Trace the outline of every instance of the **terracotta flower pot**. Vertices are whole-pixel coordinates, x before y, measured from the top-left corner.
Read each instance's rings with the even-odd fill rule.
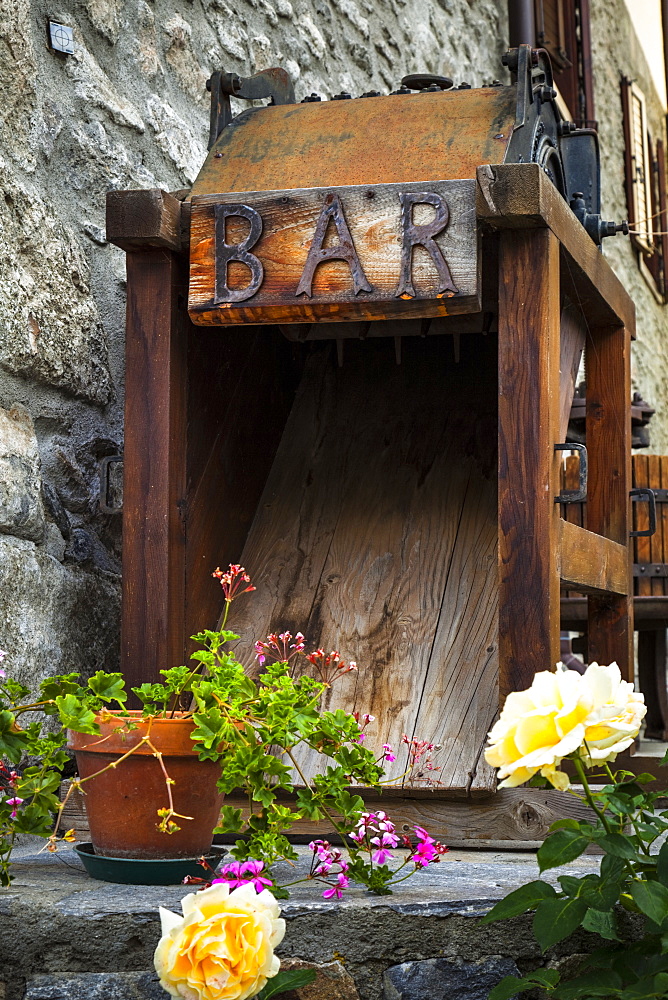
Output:
[[[193,820],[175,819],[181,829],[169,835],[156,829],[160,819],[157,810],[168,806],[168,795],[165,777],[158,760],[146,744],[116,767],[109,769],[83,786],[92,842],[96,853],[107,857],[146,859],[195,857],[208,852],[224,798],[215,785],[220,775],[220,765],[212,761],[199,761],[190,736],[195,726],[191,718],[182,718],[177,715],[173,718],[151,720],[150,740],[163,755],[163,762],[170,778],[175,811]],[[128,733],[125,729],[126,717],[112,712],[113,718],[98,719],[101,735],[87,735],[68,731],[68,744],[75,752],[79,775],[84,778],[94,774],[125,754],[147,734],[148,725],[139,712],[130,712],[139,727]]]

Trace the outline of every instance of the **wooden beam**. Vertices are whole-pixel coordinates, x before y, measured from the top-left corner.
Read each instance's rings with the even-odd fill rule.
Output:
[[[559,292],[559,244],[550,229],[526,229],[501,232],[499,267],[499,464],[498,469],[500,701],[511,691],[526,689],[537,671],[549,669],[559,660],[559,575],[557,563],[560,515],[554,497],[558,491],[558,457],[554,451],[559,425],[559,357],[560,325]]]
[[[185,490],[186,376],[186,341],[188,321],[183,294],[188,280],[184,262],[168,250],[150,249],[127,255],[127,296],[125,414],[121,666],[129,687],[158,678],[158,670],[184,662],[185,534],[183,511]]]
[[[479,167],[477,173],[478,186],[477,217],[497,229],[549,228],[561,242],[566,272],[570,273],[579,303],[590,327],[623,325],[633,332],[635,327],[635,311],[633,302],[608,262],[580,224],[566,202],[538,164],[508,164]],[[538,270],[533,277],[538,281]]]
[[[629,594],[629,548],[562,519],[560,523],[560,576],[562,583],[581,591],[623,594]]]
[[[589,330],[585,354],[585,366],[587,390],[586,419],[589,473],[587,499],[587,525],[589,529],[623,546],[630,545],[631,516],[630,509],[631,468],[630,357],[631,352],[630,331],[622,326]],[[632,570],[630,557],[627,564],[628,584],[625,596],[612,594],[588,597],[588,658],[606,664],[616,659],[626,680],[634,681],[633,623]]]
[[[143,190],[109,191],[107,195],[106,216],[106,236],[109,241],[127,251],[151,248],[163,248],[177,252],[182,251],[181,212],[182,205],[179,200],[166,192],[158,189]]]

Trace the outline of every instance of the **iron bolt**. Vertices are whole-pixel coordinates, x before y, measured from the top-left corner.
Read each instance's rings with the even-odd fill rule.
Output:
[[[341,93],[333,96],[332,100],[345,100],[352,99],[352,95],[348,93],[344,92]]]
[[[311,93],[311,94],[303,99],[301,103],[308,103],[319,102],[323,99],[319,95],[315,93]]]

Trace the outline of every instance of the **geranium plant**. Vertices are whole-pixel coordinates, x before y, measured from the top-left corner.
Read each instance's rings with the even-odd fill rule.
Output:
[[[222,880],[270,885],[274,895],[287,895],[286,888],[277,884],[270,870],[276,861],[298,857],[287,835],[297,820],[324,820],[350,846],[347,859],[323,841],[313,842],[314,862],[309,876],[324,883],[323,896],[338,898],[352,879],[381,894],[391,891],[392,884],[441,857],[446,849],[417,826],[414,839],[400,838],[386,813],[368,814],[361,796],[350,789],[351,784],[380,788],[385,783],[383,764],[395,758],[387,742],[376,754],[365,745],[366,730],[373,716],[360,717],[341,710],[325,711],[320,707],[324,693],[340,677],[357,668],[355,663],[345,662],[337,651],[307,653],[303,635],[271,634],[254,647],[263,671],[257,679],[251,679],[228,646],[239,637],[225,626],[232,601],[254,589],[243,567],[232,565],[227,571],[214,572],[224,591],[225,609],[221,630],[206,630],[193,637],[200,647],[192,656],[193,665],[161,670],[161,680],[132,688],[143,705],[143,716],[148,720],[168,717],[177,712],[195,722],[192,737],[200,759],[220,764],[219,790],[228,793],[238,788],[246,790],[251,813],[244,822],[240,809],[224,806],[219,833],[243,833],[232,850],[232,868],[221,873]],[[99,734],[98,722],[111,707],[123,717],[127,696],[121,674],[97,672],[84,685],[74,673],[43,681],[38,699],[27,700],[28,690],[4,677],[0,686],[0,755],[17,764],[27,754],[41,757],[41,766],[10,774],[5,794],[0,798],[0,833],[3,837],[2,879],[8,884],[8,858],[16,832],[40,833],[55,848],[59,824],[52,826],[52,812],[63,813],[56,794],[64,761],[64,730],[42,738],[38,721],[22,730],[19,721],[23,713],[39,711],[59,717],[62,728],[88,734]],[[130,757],[142,743],[153,749],[165,773],[165,803],[155,818],[160,829],[168,835],[189,819],[176,813],[172,796],[173,782],[158,751],[152,746],[150,728],[140,742],[123,756]],[[437,770],[432,761],[433,745],[404,737],[409,749],[409,768],[415,769],[417,760],[432,784]],[[299,765],[299,752],[306,747],[327,758],[327,767],[308,781]],[[401,845],[408,851],[398,871],[393,863],[393,849]],[[95,774],[72,782],[69,793],[96,778]],[[126,730],[137,728],[137,721],[127,713]],[[308,670],[296,669],[298,659]],[[285,793],[296,793],[288,803]]]
[[[599,872],[577,877],[569,874],[558,877],[559,888],[543,880],[532,881],[506,896],[482,919],[485,923],[534,911],[533,932],[543,952],[560,942],[580,927],[594,935],[595,949],[583,959],[576,977],[564,980],[555,968],[541,968],[522,977],[507,977],[490,993],[490,1000],[505,1000],[539,986],[557,1000],[642,1000],[656,1000],[668,996],[668,841],[657,850],[656,844],[668,830],[668,812],[659,805],[663,792],[652,791],[653,775],[611,769],[617,754],[631,745],[637,735],[645,712],[644,699],[621,677],[618,665],[602,666],[592,663],[583,675],[561,669],[537,674],[529,690],[509,695],[499,720],[489,735],[486,760],[498,769],[502,788],[540,780],[576,796],[591,809],[591,818],[580,820],[568,818],[557,821],[536,855],[541,873],[572,862],[594,843],[604,852]],[[644,918],[641,934],[625,941],[618,917],[624,909]],[[562,761],[569,760],[582,791],[573,788]]]

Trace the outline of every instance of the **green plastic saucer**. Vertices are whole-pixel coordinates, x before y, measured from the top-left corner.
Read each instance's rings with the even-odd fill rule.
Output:
[[[206,871],[198,863],[198,859],[159,859],[145,860],[109,857],[96,855],[92,843],[81,843],[74,846],[74,850],[80,858],[88,874],[95,879],[115,883],[142,885],[176,885],[181,883],[186,876],[206,878]],[[227,853],[225,849],[212,847],[206,859],[213,869]]]

